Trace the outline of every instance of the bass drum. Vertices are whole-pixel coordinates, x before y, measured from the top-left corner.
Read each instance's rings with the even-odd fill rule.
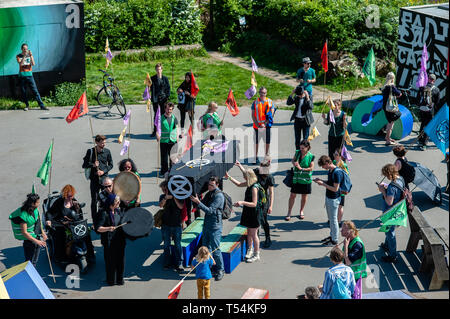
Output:
[[[138,198],[141,192],[141,183],[140,179],[136,174],[132,172],[125,171],[120,173],[113,179],[113,192],[120,197],[121,200],[126,201],[131,201]]]

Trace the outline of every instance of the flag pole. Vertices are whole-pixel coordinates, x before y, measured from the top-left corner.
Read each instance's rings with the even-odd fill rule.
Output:
[[[128,139],[130,142],[131,136],[131,112],[130,115],[128,125],[129,130],[128,135]],[[128,159],[130,159],[130,145],[128,145]]]
[[[95,161],[97,161],[97,150],[96,146],[95,139],[93,131],[92,120],[91,122],[91,117],[89,117],[90,127],[93,141],[94,147],[95,157]]]
[[[52,171],[53,165],[52,161],[53,159],[54,143],[54,138],[52,138],[51,151],[51,159],[50,164],[49,181],[49,186],[48,197],[50,197],[51,191],[51,183]]]

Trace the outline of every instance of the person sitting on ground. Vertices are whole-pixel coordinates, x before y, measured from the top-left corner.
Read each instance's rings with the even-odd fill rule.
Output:
[[[350,267],[343,264],[344,258],[344,252],[338,247],[334,247],[331,251],[330,255],[330,259],[334,265],[327,270],[325,274],[325,278],[323,284],[318,287],[321,292],[320,299],[350,299],[354,292],[355,286],[355,280],[353,271]],[[335,292],[339,284],[338,281],[345,287],[346,292],[345,296],[343,295],[336,295]]]

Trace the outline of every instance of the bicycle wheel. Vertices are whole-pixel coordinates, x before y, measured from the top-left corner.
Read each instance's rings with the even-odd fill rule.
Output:
[[[100,89],[98,92],[96,99],[99,105],[105,107],[109,107],[112,102],[114,101],[112,91],[113,93],[113,88],[111,84],[108,84]]]
[[[120,115],[123,117],[126,115],[126,107],[120,92],[116,85],[115,87],[114,85],[113,99],[114,99],[112,104],[110,105],[115,105]]]

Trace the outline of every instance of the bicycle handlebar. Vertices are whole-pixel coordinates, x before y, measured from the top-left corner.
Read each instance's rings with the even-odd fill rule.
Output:
[[[104,76],[109,76],[109,74],[105,71],[101,69],[97,69],[100,71],[104,73],[106,75]]]

